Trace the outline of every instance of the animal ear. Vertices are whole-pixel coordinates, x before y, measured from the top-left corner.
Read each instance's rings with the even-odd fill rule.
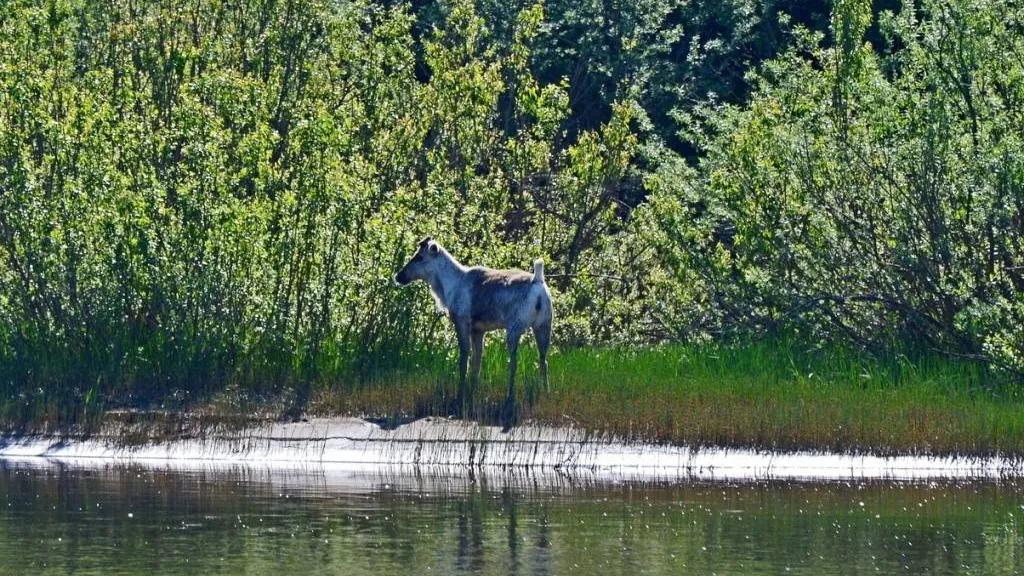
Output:
[[[436,254],[439,250],[438,245],[435,243],[431,242],[429,245],[429,251],[434,254]]]

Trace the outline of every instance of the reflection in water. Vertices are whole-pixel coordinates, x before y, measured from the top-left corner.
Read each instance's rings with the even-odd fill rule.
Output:
[[[85,467],[0,462],[0,574],[334,574],[457,573],[474,574],[715,573],[720,574],[1019,573],[1024,562],[1022,485],[1016,482],[820,483],[773,482],[660,484],[590,482],[580,478],[495,474],[469,478],[413,469],[366,473],[314,470],[273,471],[246,467],[184,471],[119,466]]]

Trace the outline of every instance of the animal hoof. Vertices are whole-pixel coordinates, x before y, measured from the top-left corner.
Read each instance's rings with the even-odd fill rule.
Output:
[[[510,399],[504,405],[502,417],[503,427],[502,431],[505,432],[509,431],[517,422],[516,406],[514,400]]]

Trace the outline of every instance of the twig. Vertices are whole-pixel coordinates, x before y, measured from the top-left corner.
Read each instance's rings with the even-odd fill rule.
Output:
[[[546,274],[546,278],[563,278],[582,277],[601,278],[613,280],[623,283],[628,281],[622,277],[600,274],[580,273],[564,274]]]

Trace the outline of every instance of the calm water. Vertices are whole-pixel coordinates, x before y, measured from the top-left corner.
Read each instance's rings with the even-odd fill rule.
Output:
[[[0,462],[0,574],[375,574],[758,574],[1012,574],[1024,572],[1024,485],[1017,482],[847,483],[752,482],[748,483],[631,484],[501,475],[468,479],[426,475],[325,472],[273,472],[256,469],[184,471],[114,466],[96,468]]]

